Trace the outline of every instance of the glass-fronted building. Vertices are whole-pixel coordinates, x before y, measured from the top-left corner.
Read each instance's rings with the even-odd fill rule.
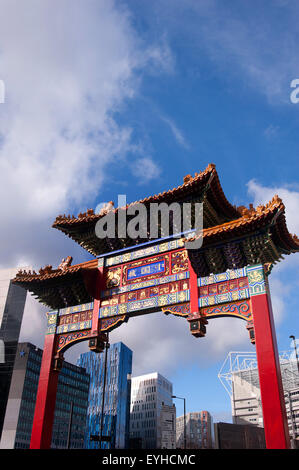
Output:
[[[104,378],[105,352],[98,354],[93,352],[89,352],[81,354],[76,364],[84,368],[90,375],[89,401],[87,415],[87,421],[85,441],[85,448],[93,449],[102,448],[112,449],[116,448],[128,448],[129,442],[130,397],[131,387],[132,359],[132,351],[125,345],[121,342],[110,345],[108,350],[107,359],[107,370],[103,412],[102,435],[110,440],[101,443],[90,439],[90,435],[100,437],[101,429],[102,404]]]
[[[18,448],[25,449],[29,448],[35,407],[42,356],[42,350],[29,343],[18,343],[17,350],[7,405],[0,448],[5,449]],[[67,448],[69,423],[72,416],[69,448],[84,448],[84,441],[89,389],[89,376],[83,368],[64,361],[63,367],[59,374],[54,421],[53,426],[51,448]]]
[[[22,288],[13,284],[11,281],[15,276],[19,269],[15,268],[11,269],[0,269],[0,346],[1,350],[0,367],[0,439],[2,432],[3,424],[5,415],[11,380],[21,326],[26,299],[26,291]]]

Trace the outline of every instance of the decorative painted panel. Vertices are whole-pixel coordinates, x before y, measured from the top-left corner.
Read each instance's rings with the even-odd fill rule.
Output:
[[[56,332],[57,334],[64,333],[68,332],[75,331],[83,330],[91,328],[92,324],[92,322],[90,319],[89,321],[85,321],[76,323],[68,324],[61,325],[57,327]]]
[[[188,304],[190,300],[189,281],[190,274],[188,270],[188,258],[186,250],[175,251],[174,248],[177,248],[177,241],[171,245],[174,251],[163,254],[133,261],[129,261],[122,266],[109,267],[105,269],[104,276],[106,288],[101,294],[101,302],[99,311],[100,325],[101,331],[112,329],[116,323],[127,320],[130,316],[134,316],[138,311],[155,310],[159,310],[166,306],[177,305],[174,309],[175,314],[186,315],[190,312],[190,308],[186,306],[181,309],[177,306],[180,304]],[[160,250],[163,251],[163,245],[156,245]],[[169,248],[170,242],[166,242],[165,247]],[[108,323],[103,320],[113,318]],[[130,259],[129,255],[124,259]]]
[[[169,254],[150,258],[146,260],[141,260],[130,263],[123,266],[122,285],[131,284],[138,281],[145,276],[149,280],[158,278],[169,274]]]
[[[185,317],[189,315],[190,313],[190,303],[182,303],[184,304],[173,305],[166,307],[162,307],[161,309],[163,313],[168,314],[170,313],[177,316],[183,316]]]
[[[47,313],[47,326],[46,335],[53,334],[57,333],[56,332],[56,327],[58,319],[58,311],[52,311]]]
[[[223,293],[224,294],[212,295],[208,296],[199,298],[199,307],[203,307],[212,305],[219,304],[226,302],[249,298],[250,297],[248,288],[240,290],[239,290]]]
[[[58,354],[63,348],[74,342],[76,342],[80,340],[86,339],[91,336],[90,335],[90,330],[85,331],[77,332],[76,332],[58,336],[57,351]]]
[[[59,316],[76,313],[94,309],[93,308],[94,304],[93,302],[89,302],[91,303],[87,303],[69,307],[65,308],[59,310]]]
[[[201,314],[208,318],[212,317],[227,316],[235,316],[239,317],[248,321],[251,319],[251,313],[252,315],[250,301],[246,300],[244,301],[239,301],[231,303],[227,303],[222,305],[205,308],[201,309]]]
[[[236,279],[243,277],[246,277],[247,273],[246,272],[246,268],[242,268],[238,269],[228,270],[222,273],[216,274],[211,274],[210,276],[202,277],[198,279],[198,287],[203,286],[220,282],[225,281]]]
[[[86,321],[92,319],[93,312],[94,311],[90,310],[89,311],[85,311],[73,314],[66,315],[60,316],[58,322],[58,326],[61,325]]]
[[[149,287],[165,284],[189,278],[189,272],[185,271],[177,274],[166,276],[161,277],[163,278],[153,279],[149,280],[124,286],[115,288],[114,289],[106,290],[101,292],[101,298],[111,297],[111,296],[135,290],[143,289]]]
[[[161,261],[156,262],[140,266],[140,267],[133,268],[129,268],[126,273],[127,277],[126,281],[134,280],[137,278],[144,277],[153,274],[157,274],[164,273],[165,271],[166,266],[165,265],[166,261],[165,259],[161,259]]]
[[[242,269],[233,270],[229,270],[223,273],[212,275],[198,279],[199,291],[199,307],[203,307],[249,298],[250,296],[248,285],[248,280],[246,275],[246,271],[243,267]]]
[[[91,328],[92,324],[93,307],[94,303],[90,302],[91,303],[82,304],[54,311],[49,312],[47,315],[48,321],[48,325],[47,329],[46,334],[59,334],[74,331],[78,331],[87,329]]]
[[[185,290],[187,291],[182,291],[154,297],[143,300],[135,301],[128,302],[113,306],[101,307],[99,314],[100,318],[110,317],[111,316],[122,315],[128,313],[135,312],[141,310],[157,308],[167,305],[176,304],[181,302],[185,302],[190,300],[190,294],[189,290]]]
[[[251,266],[246,268],[248,279],[249,284],[250,296],[260,295],[261,294],[265,294],[266,292],[266,281],[264,271],[264,269],[262,265],[254,265],[256,266]]]
[[[158,254],[177,249],[184,247],[184,243],[183,239],[177,239],[155,245],[141,249],[140,249],[119,255],[106,258],[104,262],[103,261],[104,258],[98,258],[98,267],[103,266],[109,267],[115,265],[124,263],[138,259],[148,257],[152,255]]]
[[[123,316],[110,317],[104,318],[100,320],[100,330],[103,331],[110,330],[116,327],[118,324],[123,322],[127,320],[127,316],[125,315],[121,315]]]

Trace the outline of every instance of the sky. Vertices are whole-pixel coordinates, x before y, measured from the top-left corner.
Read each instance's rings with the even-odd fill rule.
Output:
[[[0,267],[31,266],[36,270],[47,264],[57,266],[64,257],[72,255],[75,263],[90,259],[90,255],[51,226],[57,215],[78,213],[106,201],[117,201],[118,194],[125,194],[129,202],[181,185],[184,175],[203,171],[209,163],[215,163],[225,195],[232,204],[243,205],[266,203],[277,193],[285,204],[289,232],[299,234],[298,208],[299,204],[299,144],[298,140],[299,104],[291,101],[291,82],[299,77],[299,6],[296,0],[234,1],[200,0],[75,0],[0,0],[0,78],[5,84],[5,102],[0,105]],[[191,338],[186,320],[157,313],[131,320],[111,333],[110,342],[122,341],[134,351],[133,374],[137,375],[157,370],[173,382],[175,395],[186,397],[187,411],[210,410],[215,420],[231,421],[230,401],[217,376],[229,351],[253,351],[244,322],[234,319],[215,319],[209,323],[206,338],[200,339]],[[299,336],[298,307],[298,254],[294,254],[275,267],[269,277],[279,350],[290,349],[289,335]],[[43,346],[46,309],[29,296],[19,339]],[[80,345],[70,349],[66,359],[76,362],[77,355],[87,347]],[[178,414],[182,413],[181,404],[177,401]]]

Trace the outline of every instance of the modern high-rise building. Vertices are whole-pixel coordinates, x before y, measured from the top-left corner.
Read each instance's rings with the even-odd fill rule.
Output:
[[[90,375],[90,383],[88,403],[86,432],[85,437],[85,448],[92,449],[102,448],[113,449],[121,449],[128,448],[129,444],[130,397],[131,389],[132,357],[132,352],[124,343],[120,342],[111,345],[108,350],[107,359],[107,366],[105,390],[103,404],[103,397],[105,362],[105,351],[102,353],[87,352],[80,355],[77,364],[85,368]],[[91,436],[100,437],[102,424],[102,435],[107,439],[101,443],[97,441],[91,440]]]
[[[29,449],[40,370],[43,351],[30,343],[19,343],[17,349],[4,422],[0,448],[5,449],[19,448],[24,449]],[[84,369],[65,361],[59,374],[54,422],[53,427],[51,448],[66,448],[70,436],[69,448],[84,448],[84,441],[89,389],[89,376]],[[70,435],[68,427],[71,422]]]
[[[173,404],[172,399],[173,391],[173,387],[171,382],[157,372],[152,373],[132,378],[131,402],[130,423],[130,436],[132,440],[141,439],[142,448],[149,449],[162,448],[162,407],[165,405],[171,407]]]
[[[23,315],[26,299],[26,291],[22,288],[12,283],[11,281],[19,270],[19,268],[11,269],[0,269],[0,350],[1,354],[0,361],[0,439],[1,436],[6,409],[12,374]],[[24,269],[31,269],[29,268],[21,268]]]
[[[184,449],[185,445],[184,422],[186,423],[186,449],[206,449],[214,447],[214,432],[213,419],[208,411],[201,411],[199,412],[195,412],[187,413],[184,420],[184,416],[181,416],[176,419],[176,428],[177,448]]]
[[[227,357],[218,375],[218,376],[229,395],[231,400],[232,412],[232,420],[234,424],[251,424],[256,426],[263,427],[263,419],[259,379],[256,356],[255,352],[230,352]],[[299,378],[297,361],[293,351],[286,351],[279,356],[283,387],[290,434],[291,437],[299,441]]]

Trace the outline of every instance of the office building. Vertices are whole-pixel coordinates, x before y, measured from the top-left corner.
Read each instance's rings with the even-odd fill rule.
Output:
[[[208,411],[202,411],[196,412],[187,413],[185,417],[186,425],[186,449],[206,449],[214,447],[214,432],[213,419]],[[185,448],[184,429],[184,415],[176,418],[176,430],[177,448],[183,449]]]
[[[102,353],[87,352],[80,355],[77,364],[85,368],[90,375],[90,383],[88,403],[86,432],[85,437],[85,448],[94,449],[98,448],[117,449],[129,448],[129,434],[130,404],[132,361],[132,352],[124,343],[119,342],[111,345],[108,350],[107,359],[107,368],[104,401],[102,427],[102,436],[106,439],[102,443],[91,440],[91,436],[99,437],[101,433],[101,423],[103,400],[103,393],[105,362],[105,351]]]
[[[31,434],[42,356],[42,350],[29,343],[18,343],[16,357],[12,377],[0,446],[1,449],[28,449],[30,445]],[[89,376],[84,369],[76,366],[65,361],[59,374],[54,422],[53,427],[51,448],[67,448],[69,425],[71,418],[71,427],[69,448],[84,448],[84,442],[89,386]]]
[[[229,395],[231,400],[232,412],[232,420],[234,424],[251,424],[259,427],[263,427],[263,419],[261,399],[256,354],[248,352],[240,353],[230,352],[227,357],[218,375],[219,378]],[[283,353],[279,356],[283,387],[290,434],[291,438],[299,440],[299,377],[296,358],[294,357],[293,351],[288,351]]]
[[[19,270],[19,268],[11,269],[0,269],[0,350],[1,354],[0,361],[0,439],[1,436],[6,409],[11,380],[14,363],[23,315],[26,299],[26,291],[22,288],[13,284],[11,281]]]
[[[132,378],[131,406],[130,419],[130,436],[132,440],[141,439],[143,449],[160,449],[163,447],[162,438],[162,420],[163,416],[162,411],[163,406],[171,407],[173,404],[172,399],[173,391],[173,387],[171,382],[157,372],[152,373]]]

